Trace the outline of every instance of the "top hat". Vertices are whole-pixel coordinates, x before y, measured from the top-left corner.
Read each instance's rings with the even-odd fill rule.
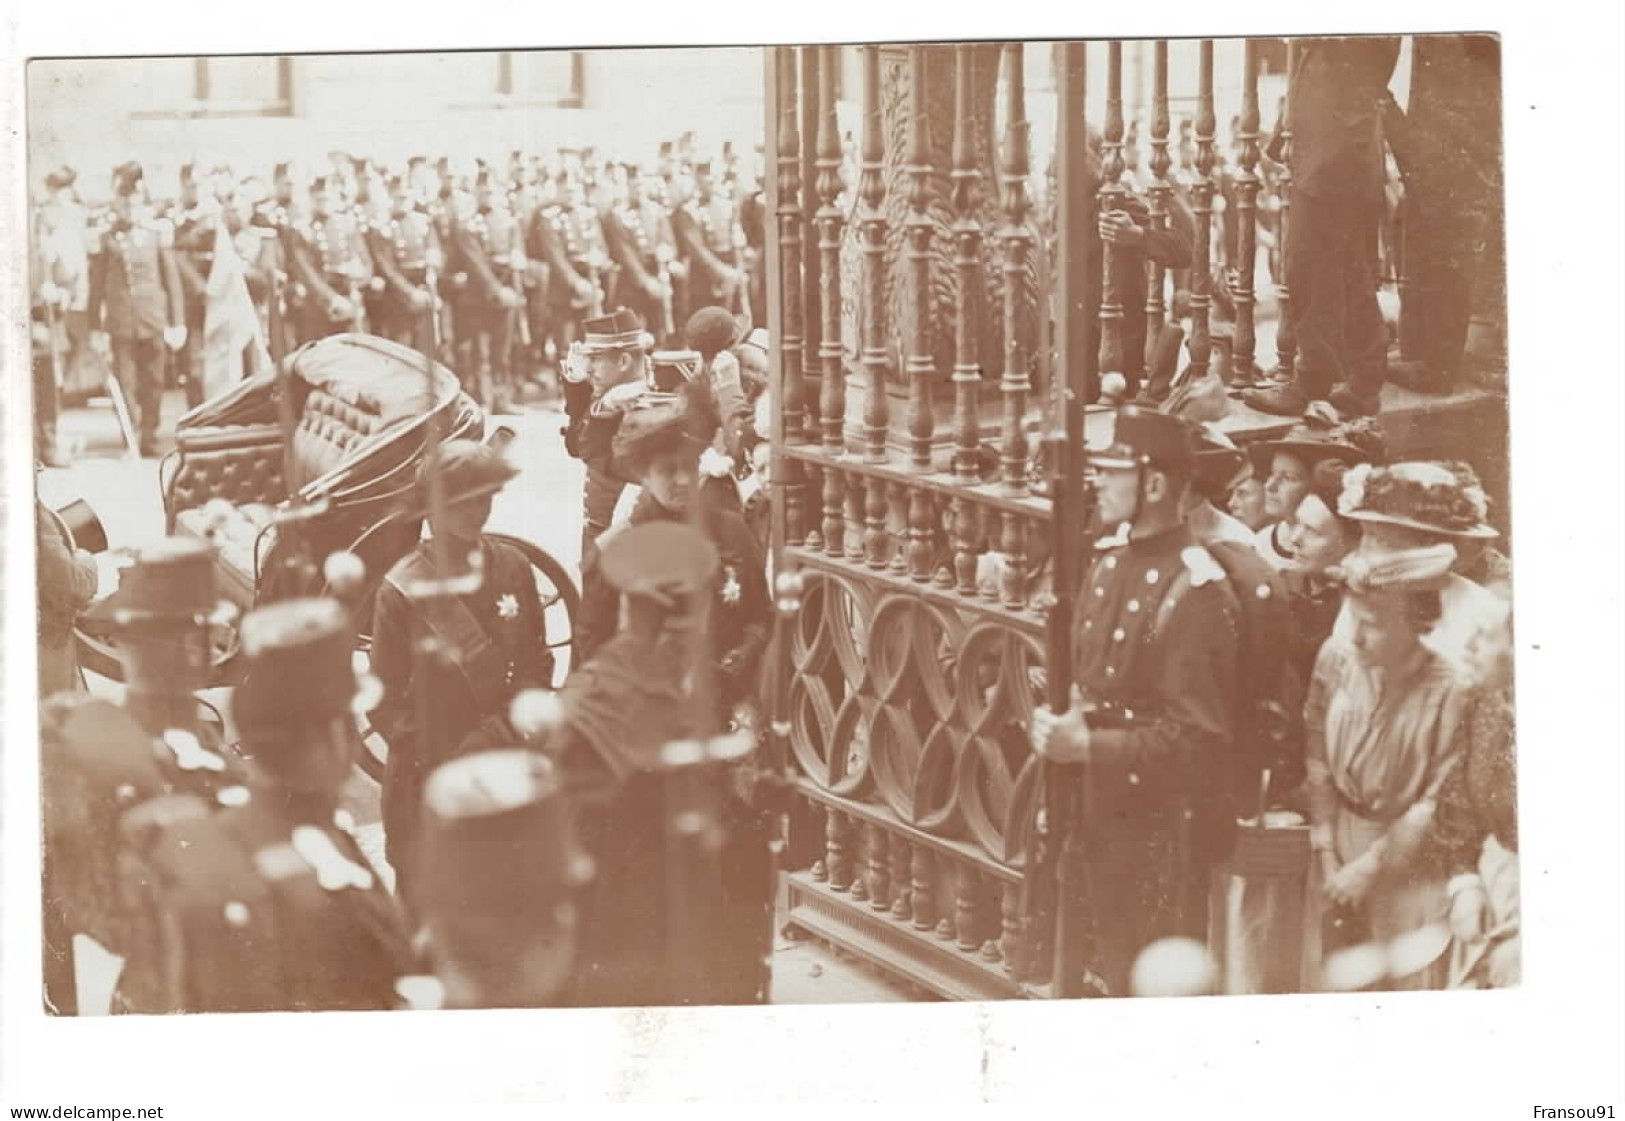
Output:
[[[428,510],[429,486],[431,477],[436,477],[441,485],[443,500],[448,504],[481,497],[498,492],[521,472],[496,447],[473,440],[455,439],[439,443],[420,465],[415,483],[412,503],[419,512]]]
[[[114,193],[119,196],[128,198],[134,195],[144,179],[143,167],[137,161],[129,161],[118,166],[113,173]]]
[[[619,532],[605,535],[600,556],[600,570],[610,585],[626,596],[660,598],[691,595],[711,586],[719,569],[720,556],[714,544],[697,528],[685,522],[653,521],[631,526]]]
[[[583,347],[589,353],[646,346],[644,323],[632,310],[620,306],[609,314],[585,321]]]
[[[570,826],[570,813],[551,760],[542,754],[516,747],[478,752],[445,762],[430,775],[424,790],[424,812],[418,850],[418,895],[427,914],[510,919],[549,916],[568,894],[592,879],[593,863],[578,846]]]
[[[1358,465],[1345,476],[1337,512],[1356,521],[1389,524],[1420,530],[1444,537],[1485,540],[1500,536],[1487,522],[1487,497],[1472,467],[1460,462],[1408,462],[1385,466]]]
[[[65,166],[47,174],[44,181],[47,189],[54,191],[66,189],[73,186],[76,181],[77,174],[73,168]]]
[[[684,327],[684,336],[689,346],[705,355],[710,356],[735,347],[749,335],[751,327],[748,317],[733,314],[725,308],[715,305],[700,308],[690,316]]]
[[[248,613],[243,619],[240,632],[243,653],[249,660],[249,671],[232,698],[232,712],[237,725],[248,735],[264,729],[325,722],[375,707],[381,692],[375,679],[358,677],[353,660],[355,634],[340,602],[325,598],[300,598],[281,601]]]
[[[141,550],[134,563],[122,571],[118,590],[89,609],[82,617],[86,622],[107,624],[119,629],[149,626],[201,625],[221,616],[223,605],[217,593],[215,548],[204,541],[171,536]]]
[[[1112,443],[1104,449],[1086,451],[1086,458],[1094,467],[1108,469],[1130,469],[1142,466],[1153,466],[1190,475],[1195,465],[1196,447],[1191,425],[1183,419],[1157,410],[1136,405],[1125,405],[1117,410]]]

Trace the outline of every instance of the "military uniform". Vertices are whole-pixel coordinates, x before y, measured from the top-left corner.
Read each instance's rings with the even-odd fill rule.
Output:
[[[533,252],[549,264],[550,274],[547,297],[549,326],[556,352],[562,357],[579,335],[579,325],[584,318],[599,314],[604,302],[603,282],[610,260],[600,213],[585,202],[566,198],[538,209],[527,238]]]
[[[433,220],[421,209],[398,204],[387,210],[377,209],[366,228],[366,239],[376,272],[368,302],[368,315],[373,332],[424,352],[433,352],[432,316],[436,315],[437,295],[428,289],[431,273],[439,273],[443,255]]]
[[[153,223],[131,224],[127,219],[116,218],[101,229],[90,268],[87,312],[91,329],[105,331],[111,344],[113,366],[131,409],[144,455],[155,453],[165,375],[165,329],[185,327],[185,302],[168,227]],[[129,199],[141,177],[139,167],[122,174],[119,194]]]
[[[676,328],[669,266],[677,255],[670,220],[661,205],[640,194],[614,209],[603,227],[609,251],[619,267],[612,303],[634,310],[646,324],[656,325],[663,343],[668,343]],[[634,168],[629,170],[629,177],[641,174]]]
[[[185,325],[188,331],[187,344],[177,353],[178,371],[184,381],[185,396],[189,407],[195,407],[204,401],[202,356],[207,305],[207,284],[213,261],[218,203],[212,198],[200,199],[192,165],[181,167],[182,203],[171,220],[175,231],[175,256],[185,304]]]
[[[449,574],[438,571],[434,542],[422,543],[392,568],[376,596],[373,625],[372,670],[383,685],[383,700],[371,719],[390,748],[383,803],[387,851],[402,898],[412,905],[412,869],[425,780],[436,765],[461,753],[514,742],[507,720],[512,699],[525,688],[551,688],[554,666],[533,573],[525,556],[512,546],[488,537],[480,538],[483,567],[478,589],[440,597],[414,598],[414,587]],[[466,440],[443,444],[422,469],[416,501],[423,501],[428,470],[444,471],[447,504],[494,493],[514,475],[495,452]],[[449,650],[448,658],[429,664],[418,657],[415,643],[424,628]],[[433,697],[428,714],[432,728],[420,726],[422,698]]]
[[[127,967],[115,998],[117,1010],[139,1013],[348,1010],[385,1010],[396,1006],[396,981],[416,969],[403,916],[353,837],[347,813],[336,806],[354,756],[352,708],[366,705],[367,684],[354,675],[351,658],[352,632],[343,609],[336,601],[293,599],[254,612],[244,620],[243,643],[252,664],[233,704],[258,768],[250,784],[216,793],[213,806],[195,798],[160,798],[125,817],[120,889],[132,921]]]
[[[364,329],[364,307],[362,297],[373,275],[373,265],[360,224],[353,212],[337,208],[332,213],[315,215],[307,222],[294,222],[288,242],[291,285],[291,307],[299,345],[338,333]]]
[[[565,370],[564,391],[567,423],[562,431],[567,452],[587,465],[583,494],[583,558],[587,556],[595,539],[609,527],[627,483],[613,463],[613,441],[620,422],[620,415],[603,407],[601,398],[585,371]],[[584,348],[588,353],[625,351],[642,360],[645,342],[643,327],[635,314],[623,307],[609,315],[587,322]]]
[[[672,225],[680,258],[684,266],[683,297],[678,315],[683,320],[701,307],[719,305],[734,310],[740,307],[745,293],[739,290],[744,277],[739,271],[745,238],[732,203],[724,194],[701,191],[672,212]],[[703,166],[696,168],[696,174],[703,174]]]
[[[456,295],[454,302],[460,369],[476,380],[472,390],[487,410],[506,411],[516,392],[512,363],[527,260],[520,226],[501,199],[493,199],[468,219],[453,225],[451,267]]]

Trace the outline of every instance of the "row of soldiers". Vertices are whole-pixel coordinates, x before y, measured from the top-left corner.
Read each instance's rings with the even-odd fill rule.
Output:
[[[131,161],[115,170],[108,204],[93,212],[79,203],[76,172],[64,167],[48,175],[32,238],[41,459],[53,461],[57,393],[96,357],[117,377],[144,454],[156,454],[162,388],[169,380],[184,384],[191,407],[302,344],[336,333],[363,330],[439,353],[488,409],[504,412],[518,402],[528,380],[565,359],[585,320],[618,306],[630,307],[665,342],[672,342],[695,309],[720,304],[765,323],[765,206],[761,178],[746,171],[730,145],[719,160],[691,153],[686,143],[663,145],[655,162],[606,161],[593,152],[562,152],[558,167],[514,152],[505,171],[482,160],[467,168],[418,156],[391,170],[368,160],[335,155],[329,172],[308,178],[291,164],[278,164],[267,180],[221,168],[182,167],[174,200],[156,202],[140,165]],[[224,375],[206,370],[205,341],[227,338]],[[229,238],[231,269],[216,265]]]
[[[512,543],[484,532],[493,496],[517,475],[498,444],[453,439],[430,450],[401,515],[426,518],[431,535],[391,568],[370,604],[353,597],[361,580],[350,557],[326,565],[335,598],[288,600],[254,610],[238,628],[246,673],[230,699],[234,740],[200,713],[196,692],[210,682],[210,629],[228,616],[216,602],[214,546],[178,537],[145,552],[79,626],[115,639],[128,689],[121,705],[62,693],[44,704],[46,999],[56,1012],[74,1011],[72,935],[85,933],[125,959],[114,1007],[129,1012],[760,1002],[767,996],[772,844],[784,786],[758,758],[752,700],[773,616],[761,549],[738,511],[699,497],[724,482],[699,468],[724,425],[695,364],[662,381],[644,344],[606,332],[638,321],[623,308],[588,337],[627,376],[599,391],[582,423],[597,466],[644,491],[625,524],[593,541],[584,569],[579,663],[555,694],[553,657],[533,574]],[[361,712],[390,747],[383,805],[390,887],[362,848],[344,805]],[[365,675],[352,662],[357,611],[371,612],[371,655]]]

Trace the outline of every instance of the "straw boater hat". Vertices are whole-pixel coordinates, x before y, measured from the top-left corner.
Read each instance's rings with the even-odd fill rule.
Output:
[[[1338,513],[1357,521],[1395,525],[1420,530],[1447,538],[1486,540],[1500,536],[1487,522],[1488,499],[1472,467],[1460,462],[1406,462],[1380,468],[1362,464],[1346,474]]]
[[[250,660],[249,672],[232,697],[232,713],[237,726],[248,736],[296,725],[317,724],[363,713],[377,706],[382,689],[375,677],[357,674],[354,662],[354,633],[344,608],[336,600],[323,598],[288,599],[253,611],[244,617],[241,631],[243,652]]]
[[[149,629],[228,622],[235,618],[235,608],[218,596],[215,547],[194,538],[169,537],[138,552],[135,562],[121,573],[118,590],[89,609],[81,618],[94,629],[111,631]]]

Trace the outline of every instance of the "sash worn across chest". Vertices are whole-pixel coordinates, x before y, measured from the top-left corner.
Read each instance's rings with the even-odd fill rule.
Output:
[[[440,596],[414,602],[417,610],[428,627],[456,653],[455,663],[482,712],[501,711],[506,702],[507,664],[485,630],[459,597]],[[434,565],[424,549],[420,548],[412,553],[385,578],[390,584],[410,599],[409,587],[415,583],[435,578]]]

